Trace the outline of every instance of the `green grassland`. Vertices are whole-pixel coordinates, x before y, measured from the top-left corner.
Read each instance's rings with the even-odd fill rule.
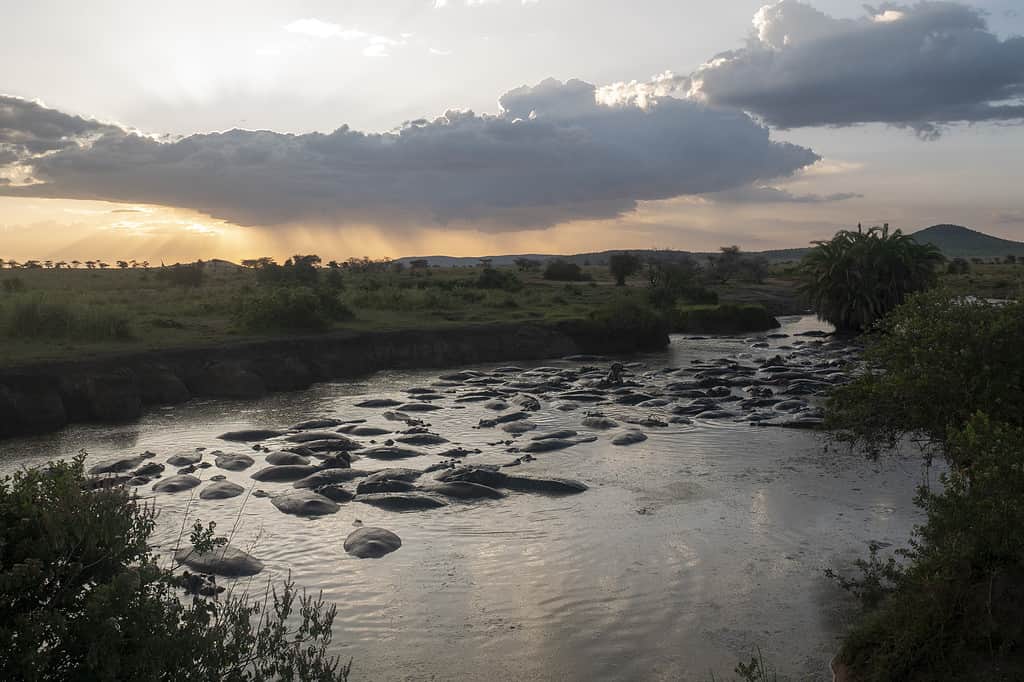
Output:
[[[218,268],[215,272],[207,271],[200,286],[178,286],[159,277],[156,269],[99,270],[63,269],[0,270],[0,366],[50,359],[73,358],[130,351],[206,345],[296,333],[296,329],[255,328],[240,318],[240,311],[266,288],[258,282],[254,270]],[[327,329],[376,330],[424,329],[474,324],[585,319],[593,311],[620,297],[641,299],[644,291],[637,287],[616,288],[606,269],[593,267],[592,281],[567,283],[544,280],[540,273],[515,273],[518,283],[508,290],[478,287],[481,268],[432,269],[423,272],[341,273],[341,282],[331,287],[329,296],[337,299],[348,312],[331,321]],[[320,280],[326,280],[328,270],[320,269]],[[3,282],[17,279],[19,285],[5,286]]]
[[[538,322],[591,318],[596,312],[623,302],[646,305],[650,297],[647,272],[641,271],[628,278],[626,287],[618,287],[606,266],[583,267],[583,281],[550,281],[537,269],[465,267],[368,271],[318,268],[313,285],[294,288],[267,285],[255,270],[222,265],[204,268],[201,284],[175,282],[159,269],[0,269],[0,367],[45,360],[70,359],[148,350],[220,344],[295,334],[349,329],[354,331],[420,329],[495,323]],[[761,281],[702,281],[723,303],[764,306],[771,315],[799,313],[807,310],[797,291],[799,281],[793,263],[774,265]],[[967,274],[943,275],[942,283],[957,292],[993,298],[1020,298],[1024,292],[1024,264],[972,264]],[[293,317],[317,316],[317,324],[285,323]],[[282,288],[292,292],[280,298]]]

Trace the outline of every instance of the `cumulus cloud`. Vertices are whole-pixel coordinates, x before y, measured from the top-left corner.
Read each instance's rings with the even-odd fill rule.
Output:
[[[18,156],[0,175],[27,178],[0,188],[3,195],[94,199],[189,208],[242,225],[276,225],[300,222],[333,224],[422,225],[431,223],[487,230],[541,228],[569,220],[614,218],[634,209],[639,201],[719,192],[790,175],[820,160],[811,149],[772,140],[768,129],[740,111],[713,109],[695,101],[655,96],[642,107],[630,102],[608,105],[597,102],[595,86],[575,79],[564,83],[550,79],[532,87],[521,87],[502,95],[499,115],[479,115],[469,111],[450,111],[434,120],[418,119],[388,133],[362,133],[343,126],[331,133],[290,134],[237,130],[162,141],[113,126],[72,116],[17,98],[0,96],[0,140]]]
[[[912,128],[924,138],[935,138],[947,122],[1018,121],[1024,119],[1024,37],[1001,40],[989,30],[981,11],[952,2],[920,2],[911,5],[887,4],[867,8],[866,16],[858,19],[835,19],[797,0],[781,0],[756,12],[753,31],[744,48],[719,54],[691,74],[690,96],[713,105],[730,106],[753,112],[771,125],[783,128],[810,126],[839,126],[877,122]]]

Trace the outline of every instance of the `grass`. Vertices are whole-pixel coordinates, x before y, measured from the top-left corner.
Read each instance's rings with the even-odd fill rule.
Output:
[[[264,290],[253,270],[220,268],[206,271],[200,287],[177,284],[151,270],[24,269],[0,271],[0,367],[44,360],[76,358],[146,350],[218,344],[309,330],[301,324],[277,324],[275,316],[246,318],[239,310]],[[512,268],[498,268],[489,274],[484,268],[432,268],[426,271],[364,273],[320,271],[321,280],[352,315],[332,315],[311,329],[383,330],[424,329],[474,324],[586,320],[618,296],[645,296],[647,289],[646,272],[629,278],[626,287],[617,287],[606,266],[587,266],[582,271],[591,280],[570,283],[545,279],[543,271],[522,272]],[[797,297],[793,268],[779,264],[762,283],[731,282],[711,285],[724,303],[763,304],[771,314],[792,314],[807,309]],[[992,297],[1015,297],[1024,292],[1024,265],[973,265],[967,275],[943,275],[942,281],[961,293]]]

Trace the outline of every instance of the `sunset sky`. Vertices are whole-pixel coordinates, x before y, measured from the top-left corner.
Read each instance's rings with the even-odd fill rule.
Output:
[[[1024,9],[1017,0],[864,5],[858,1],[781,2],[645,0],[336,0],[179,2],[33,0],[0,9],[0,258],[186,260],[315,252],[327,259],[435,254],[564,253],[620,248],[712,249],[734,242],[749,250],[802,246],[848,225],[888,222],[909,232],[936,223],[958,223],[1010,239],[1024,239]]]

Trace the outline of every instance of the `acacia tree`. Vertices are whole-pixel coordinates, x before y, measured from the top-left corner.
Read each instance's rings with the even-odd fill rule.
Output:
[[[820,318],[833,324],[841,331],[863,332],[888,312],[903,302],[909,294],[932,287],[937,279],[937,267],[946,260],[933,244],[922,244],[899,230],[890,233],[886,225],[863,231],[840,231],[829,241],[815,242],[816,246],[802,261],[800,269],[803,280],[801,291],[807,297]]]
[[[609,259],[609,269],[612,275],[615,277],[617,286],[624,286],[626,278],[638,272],[642,265],[641,261],[636,255],[628,253],[612,254]]]

